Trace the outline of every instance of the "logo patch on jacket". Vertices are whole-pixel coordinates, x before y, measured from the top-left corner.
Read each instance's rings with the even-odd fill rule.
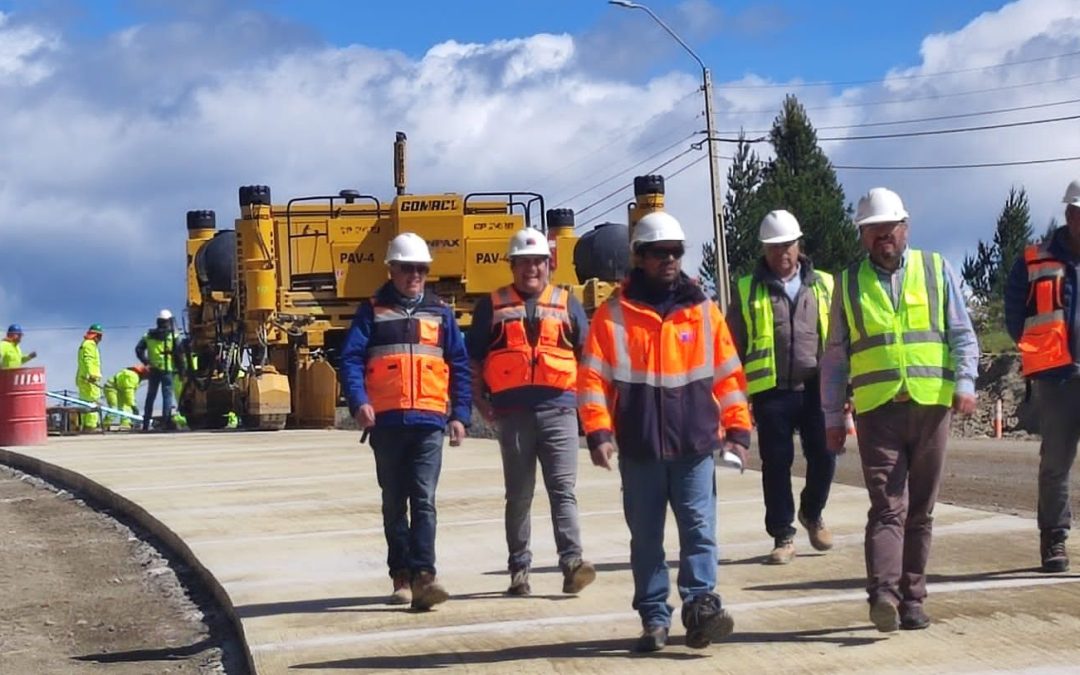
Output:
[[[681,332],[679,336],[681,342],[685,343],[689,343],[692,338],[692,334],[689,332]]]

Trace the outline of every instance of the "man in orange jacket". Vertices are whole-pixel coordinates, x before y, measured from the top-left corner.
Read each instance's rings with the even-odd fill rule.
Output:
[[[641,617],[644,630],[634,649],[653,652],[666,646],[673,608],[667,604],[669,581],[663,542],[664,523],[669,502],[675,515],[681,547],[678,583],[687,646],[701,649],[733,632],[733,620],[714,591],[717,576],[716,507],[714,451],[734,452],[745,464],[751,425],[744,373],[725,321],[716,305],[680,270],[686,239],[678,220],[662,211],[644,215],[635,225],[631,241],[636,265],[619,293],[602,305],[595,313],[582,359],[578,388],[579,407],[594,465],[610,469],[617,442],[625,518],[631,533],[631,565],[635,586],[633,605]]]

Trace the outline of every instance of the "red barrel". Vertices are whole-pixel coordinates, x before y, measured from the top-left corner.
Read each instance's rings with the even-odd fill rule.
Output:
[[[0,446],[21,446],[42,444],[47,441],[46,388],[45,370],[42,366],[0,370]]]

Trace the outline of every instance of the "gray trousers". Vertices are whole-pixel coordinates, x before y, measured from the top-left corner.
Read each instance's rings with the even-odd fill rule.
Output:
[[[1060,382],[1035,380],[1034,389],[1037,398],[1040,430],[1041,435],[1037,517],[1039,530],[1046,536],[1056,536],[1067,535],[1071,524],[1071,514],[1069,490],[1069,477],[1080,440],[1080,377]]]
[[[532,557],[530,549],[531,519],[530,512],[535,488],[536,466],[538,459],[551,507],[551,516],[560,568],[565,571],[572,562],[581,557],[582,548],[575,488],[579,447],[576,411],[568,408],[554,408],[535,411],[522,411],[505,414],[498,419],[500,445],[506,493],[505,520],[506,539],[509,553],[508,566],[511,571],[531,567]]]

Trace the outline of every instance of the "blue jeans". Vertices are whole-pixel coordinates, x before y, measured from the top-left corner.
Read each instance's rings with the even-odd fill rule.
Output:
[[[759,453],[762,461],[762,483],[766,510],[765,523],[767,533],[778,541],[793,537],[796,533],[793,523],[796,515],[791,482],[791,469],[794,458],[794,432],[798,429],[806,465],[805,485],[800,495],[800,508],[810,521],[817,521],[821,516],[828,498],[835,473],[836,457],[826,446],[824,414],[822,410],[818,379],[807,382],[803,391],[771,389],[752,396],[753,411],[757,424]]]
[[[632,606],[639,614],[644,626],[670,626],[673,607],[667,604],[669,593],[669,578],[663,542],[665,521],[669,502],[675,516],[680,542],[678,584],[679,595],[684,604],[703,594],[713,591],[717,578],[718,552],[716,540],[716,487],[713,454],[667,460],[627,458],[621,454],[619,464],[622,483],[624,515],[631,534],[631,565],[635,588]]]
[[[382,491],[382,510],[384,529],[388,547],[387,562],[391,576],[407,570],[414,575],[423,571],[435,573],[435,551],[436,517],[435,494],[441,468],[444,431],[441,427],[376,426],[371,430],[370,439],[375,457],[378,483]]]
[[[162,418],[166,427],[171,429],[172,423],[171,411],[173,404],[173,373],[151,369],[148,378],[148,389],[145,401],[143,430],[149,430],[150,424],[153,417],[153,405],[160,385],[162,395]]]

